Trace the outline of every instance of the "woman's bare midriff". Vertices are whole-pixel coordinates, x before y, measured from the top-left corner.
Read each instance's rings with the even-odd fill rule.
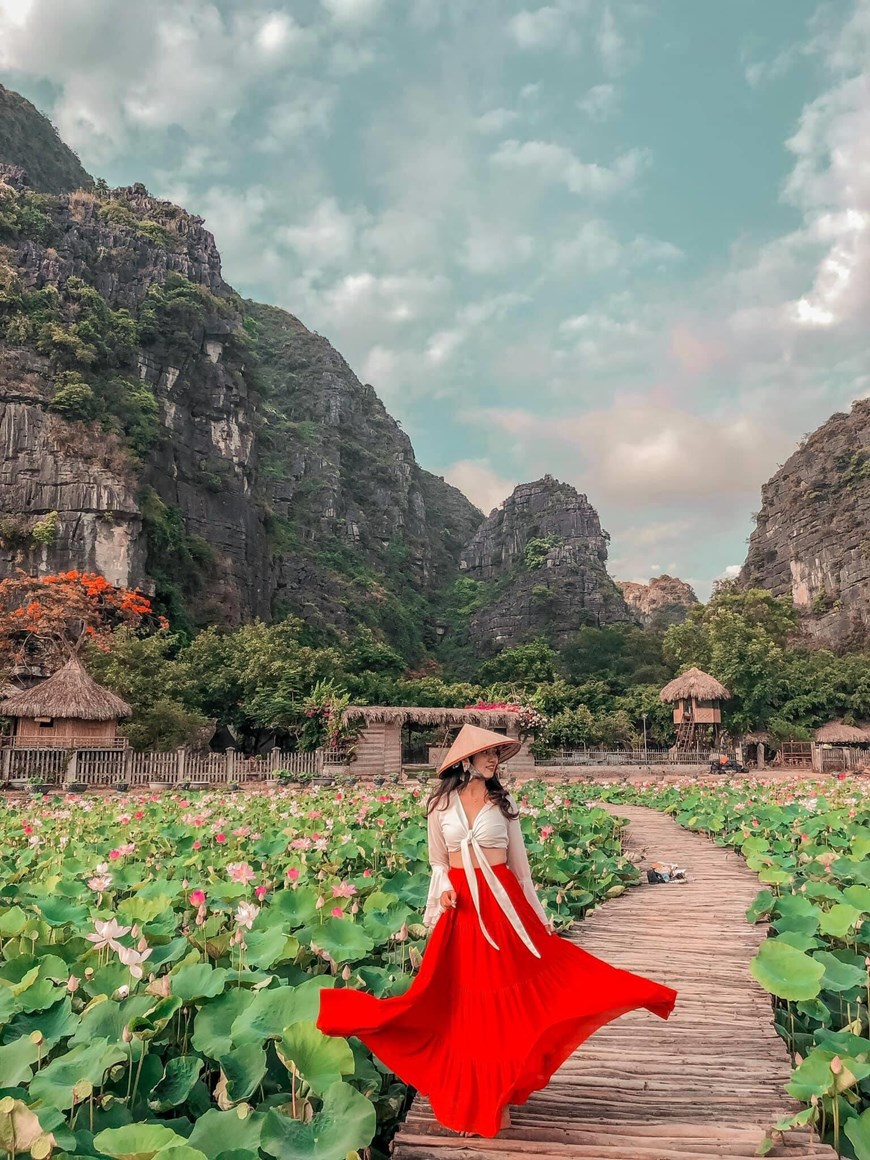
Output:
[[[507,859],[507,851],[503,848],[491,848],[481,847],[490,865],[496,865],[505,863]],[[459,867],[463,866],[461,852],[457,851],[453,851],[448,854],[450,867]],[[476,867],[479,865],[478,860],[473,850],[470,850],[472,865]]]

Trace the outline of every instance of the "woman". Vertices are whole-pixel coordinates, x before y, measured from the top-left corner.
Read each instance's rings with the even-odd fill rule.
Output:
[[[494,1136],[510,1125],[509,1104],[524,1104],[532,1092],[543,1088],[560,1065],[595,1029],[640,1006],[666,1019],[674,1008],[676,990],[610,965],[557,935],[535,892],[515,802],[497,777],[498,764],[516,754],[521,746],[491,731],[465,724],[438,770],[440,782],[428,801],[429,849],[432,875],[424,920],[433,929],[417,976],[403,996],[383,1000],[348,988],[321,990],[318,1027],[329,1035],[358,1036],[394,1074],[429,1098],[435,1117],[445,1126],[466,1135]]]

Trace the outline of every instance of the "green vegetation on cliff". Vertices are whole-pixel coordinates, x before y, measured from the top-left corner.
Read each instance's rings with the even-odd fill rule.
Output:
[[[60,138],[51,123],[25,98],[0,84],[0,160],[19,166],[26,171],[34,189],[48,193],[58,194],[93,186],[93,180],[83,167],[75,154]]]

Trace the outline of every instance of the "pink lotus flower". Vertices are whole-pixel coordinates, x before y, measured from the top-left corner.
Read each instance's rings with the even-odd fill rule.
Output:
[[[108,856],[110,860],[117,860],[121,857],[121,853],[119,849],[114,849],[109,852]]]
[[[363,877],[368,878],[372,876],[372,872],[370,868],[366,868],[363,872]]]
[[[193,906],[198,907],[202,905],[206,902],[206,893],[200,889],[194,889],[189,896],[189,901]]]
[[[287,878],[294,882],[298,879],[300,875],[300,871],[295,867],[291,867],[287,869],[286,874]]]
[[[112,879],[111,875],[105,874],[103,875],[96,875],[88,880],[87,886],[96,893],[101,893],[109,889],[112,884]]]
[[[133,816],[137,820],[141,820],[145,817],[144,811],[136,811]]]
[[[227,839],[226,834],[220,832],[215,836],[215,841],[220,844],[226,843]]]
[[[254,869],[249,864],[240,862],[241,863],[232,863],[227,866],[227,873],[231,881],[244,884],[246,885],[253,881],[256,876]]]
[[[542,826],[540,832],[541,841],[545,841],[550,838],[555,831],[555,827],[551,826]]]
[[[252,930],[253,923],[260,911],[260,907],[248,902],[242,902],[237,909],[235,919],[236,923],[240,928],[245,927]]]
[[[333,898],[349,898],[357,893],[357,888],[352,884],[343,880],[340,884],[332,887],[332,894]]]
[[[260,885],[255,888],[254,893],[258,900],[262,900],[268,892],[268,887],[264,885]]]
[[[144,972],[142,964],[152,953],[152,949],[142,945],[140,940],[139,949],[129,948],[123,946],[119,947],[117,952],[120,960],[124,965],[128,967],[133,978],[142,979]]]
[[[194,850],[198,850],[202,848],[201,842],[198,839],[193,842],[192,847]]]
[[[344,911],[339,907],[334,907],[331,912],[332,916],[339,918],[343,917]]]

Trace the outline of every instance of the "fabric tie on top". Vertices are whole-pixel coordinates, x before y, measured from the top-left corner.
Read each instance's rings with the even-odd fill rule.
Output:
[[[473,825],[468,823],[468,818],[461,801],[457,794],[457,800],[466,823],[467,832],[460,842],[460,849],[463,866],[471,895],[476,910],[481,931],[486,939],[495,950],[501,950],[487,930],[480,910],[479,887],[471,855],[473,851],[477,858],[479,866],[492,893],[511,925],[525,945],[536,957],[541,958],[540,953],[531,940],[514,906],[503,885],[495,874],[483,849],[473,831],[482,810],[478,814]]]

